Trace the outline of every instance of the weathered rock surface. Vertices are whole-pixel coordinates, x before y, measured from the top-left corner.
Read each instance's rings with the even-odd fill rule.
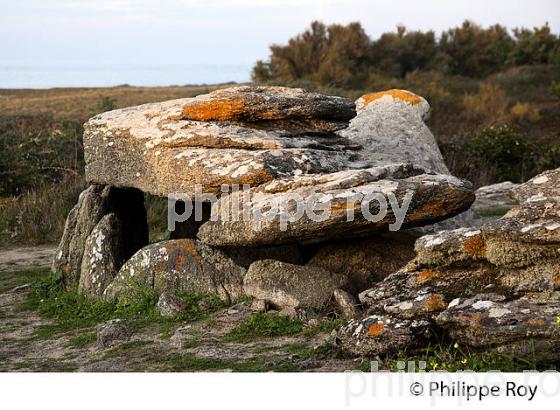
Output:
[[[100,347],[105,348],[115,345],[116,343],[129,340],[133,333],[133,329],[126,322],[121,319],[114,319],[106,322],[102,323],[97,326],[97,343]]]
[[[144,286],[154,289],[157,293],[170,292],[216,293],[224,300],[230,302],[243,296],[243,278],[249,266],[257,260],[271,258],[299,264],[303,257],[296,246],[277,246],[254,248],[213,248],[195,240],[189,239],[165,241],[146,246],[133,255],[122,267],[113,281],[104,293],[104,298],[135,298],[138,292]]]
[[[518,201],[514,199],[512,190],[519,186],[509,181],[499,183],[481,187],[475,191],[476,200],[471,207],[479,214],[495,213],[500,210],[508,210],[518,205]]]
[[[184,313],[186,307],[182,300],[178,296],[173,293],[168,291],[164,291],[158,298],[157,307],[158,310],[162,316],[171,317],[177,316]]]
[[[335,289],[333,293],[333,297],[335,304],[336,308],[341,315],[346,318],[354,318],[358,317],[360,312],[359,305],[358,301],[349,293],[341,289]]]
[[[398,163],[411,163],[437,173],[445,174],[449,173],[434,137],[424,122],[428,115],[430,107],[424,98],[404,90],[390,90],[363,96],[356,102],[358,113],[356,117],[351,120],[349,127],[341,131],[340,135],[363,147],[363,149],[357,152],[355,161],[363,162],[371,166],[377,166]]]
[[[355,105],[347,99],[307,92],[301,89],[281,87],[258,87],[242,86],[238,87],[217,90],[209,94],[199,96],[187,102],[184,106],[180,118],[184,120],[205,121],[237,122],[255,124],[265,127],[267,126],[279,129],[302,128],[301,133],[316,132],[330,132],[347,126],[347,121],[355,116]]]
[[[88,237],[95,226],[108,211],[108,200],[110,188],[98,185],[92,185],[82,192],[79,197],[78,202],[72,209],[67,218],[64,231],[53,262],[52,270],[56,272],[62,272],[64,275],[64,281],[66,286],[70,286],[78,284],[79,280],[85,243]]]
[[[78,289],[82,293],[97,297],[101,297],[106,287],[109,285],[124,262],[124,257],[122,253],[122,225],[120,220],[113,212],[104,216],[91,232],[85,243]]]
[[[303,218],[286,230],[279,230],[274,220],[251,233],[254,223],[253,212],[265,205],[259,200],[249,199],[249,219],[227,223],[222,219],[204,223],[198,236],[204,243],[221,246],[248,245],[316,241],[387,231],[390,217],[377,224],[364,223],[360,214],[354,222],[343,223],[340,218],[348,209],[346,198],[375,193],[395,193],[401,202],[407,189],[414,190],[413,209],[407,224],[413,226],[428,224],[454,215],[466,209],[473,198],[470,185],[450,176],[433,137],[423,121],[429,110],[429,105],[423,98],[402,90],[393,90],[364,96],[359,100],[360,112],[345,128],[355,112],[353,103],[343,98],[326,96],[283,87],[249,87],[245,86],[219,90],[207,95],[111,111],[92,118],[85,126],[84,142],[86,162],[86,177],[90,182],[137,188],[161,196],[182,192],[195,200],[211,201],[212,194],[223,198],[213,207],[223,211],[240,197],[260,193],[272,196],[272,200],[282,201],[294,194],[302,194],[305,203],[320,194],[322,201],[334,199],[332,216],[322,223]],[[251,187],[241,193],[221,190],[222,186],[244,185]],[[173,238],[193,237],[192,231],[175,234]],[[360,198],[350,208],[360,208]],[[207,198],[197,199],[203,192]]]
[[[85,125],[84,144],[86,163],[86,177],[88,181],[116,186],[132,187],[161,196],[179,192],[194,197],[196,184],[202,184],[204,192],[219,195],[221,185],[248,184],[255,186],[276,178],[304,173],[331,172],[342,169],[356,147],[331,131],[342,128],[353,115],[353,103],[339,97],[329,97],[281,87],[235,87],[195,98],[174,100],[107,112],[94,117]],[[236,99],[240,105],[230,102]]]
[[[519,186],[508,181],[500,183],[494,184],[478,188],[475,192],[476,199],[469,209],[455,216],[434,224],[413,229],[414,231],[423,234],[431,234],[446,230],[451,230],[461,228],[469,228],[480,227],[485,223],[503,216],[508,210],[516,206],[519,202],[513,198],[513,188]]]
[[[124,261],[148,242],[148,227],[142,192],[132,189],[125,189],[96,185],[92,185],[81,193],[77,205],[70,211],[65,224],[65,228],[52,265],[52,271],[62,272],[65,286],[69,287],[80,285],[80,289],[91,295],[97,295],[102,292],[113,269],[118,270]],[[109,214],[113,215],[98,226],[103,218]]]
[[[229,257],[218,249],[212,248],[192,239],[182,239],[165,241],[146,246],[139,251],[124,264],[115,279],[105,291],[105,298],[134,299],[138,290],[145,286],[153,289],[160,294],[164,291],[217,293],[222,299],[229,301],[235,300],[243,295],[243,279],[246,269],[238,265]]]
[[[313,242],[371,234],[387,232],[396,219],[392,207],[388,205],[392,195],[401,208],[407,195],[412,196],[403,221],[403,227],[422,225],[444,219],[465,210],[475,200],[470,183],[448,175],[425,173],[424,169],[407,164],[395,164],[361,170],[351,170],[319,175],[304,175],[273,181],[248,190],[241,190],[221,198],[214,204],[212,212],[216,217],[202,225],[198,234],[200,240],[211,245],[221,246],[266,244],[294,242]],[[364,209],[372,215],[378,215],[381,207],[380,202],[371,198],[372,194],[383,195],[388,209],[383,219],[367,218]],[[239,218],[231,218],[232,211],[238,214]]]
[[[332,242],[321,244],[319,249],[308,263],[309,265],[321,267],[333,272],[348,276],[348,287],[356,294],[372,286],[408,263],[415,256],[414,249],[414,243],[417,237],[404,233],[393,233],[366,238]]]
[[[546,172],[515,188],[513,193],[522,203],[511,210],[502,218],[476,229],[464,228],[421,237],[416,243],[417,256],[411,263],[372,288],[360,294],[360,301],[369,307],[366,317],[349,323],[338,332],[344,349],[357,354],[370,355],[393,353],[398,349],[419,347],[428,339],[416,337],[416,330],[434,330],[434,323],[451,337],[473,348],[493,348],[501,352],[532,358],[531,345],[537,346],[538,360],[554,360],[559,358],[560,333],[558,326],[560,291],[560,169]],[[395,327],[403,321],[416,322],[413,334],[407,339],[402,337],[402,333],[394,334]],[[381,331],[372,333],[369,329],[373,325]]]
[[[346,283],[346,278],[342,275],[333,273],[318,267],[294,265],[272,260],[261,260],[253,263],[249,268],[243,282],[245,293],[258,299],[262,299],[279,308],[310,308],[321,309],[329,302],[333,295],[333,291]]]

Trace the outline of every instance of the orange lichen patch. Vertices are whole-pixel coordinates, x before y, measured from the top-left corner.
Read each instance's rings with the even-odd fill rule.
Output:
[[[546,324],[545,320],[541,319],[529,319],[527,322],[528,324],[536,326],[541,326]]]
[[[433,201],[423,204],[421,209],[406,217],[405,221],[408,222],[429,218],[433,219],[435,217],[443,216],[446,214],[446,210],[449,206],[445,200],[438,199]]]
[[[378,336],[383,333],[384,325],[383,323],[379,323],[377,324],[371,324],[368,330],[368,334],[374,336]]]
[[[370,93],[360,97],[363,99],[364,107],[368,105],[374,101],[381,98],[386,95],[389,95],[396,99],[406,102],[412,105],[420,104],[423,100],[418,96],[408,91],[404,90],[394,89],[388,90],[374,93]]]
[[[531,291],[527,292],[526,292],[525,296],[528,298],[531,298],[535,296],[535,292]]]
[[[560,275],[557,275],[552,278],[553,289],[554,288],[556,290],[560,290]]]
[[[486,252],[486,243],[484,239],[481,235],[476,235],[466,240],[463,246],[464,251],[471,257],[483,257]]]
[[[194,240],[182,240],[180,241],[175,241],[168,243],[166,247],[169,255],[174,255],[177,261],[176,264],[176,268],[181,271],[184,266],[185,257],[188,253],[196,263],[200,263],[201,259],[200,255],[197,253]]]
[[[461,321],[468,322],[468,324],[476,334],[481,332],[479,321],[480,318],[479,315],[475,314],[471,315],[473,316],[465,315],[461,315],[459,318]]]
[[[223,99],[225,100],[202,101],[192,103],[184,107],[180,117],[180,119],[186,120],[205,121],[229,121],[242,119],[246,107],[244,102],[231,99]]]
[[[430,281],[434,279],[435,278],[440,278],[443,274],[440,272],[429,270],[423,270],[417,274],[415,278],[415,283],[418,284],[422,284]]]
[[[424,304],[425,309],[430,312],[438,311],[442,311],[446,309],[448,305],[443,299],[440,295],[432,295],[434,296],[429,297]]]

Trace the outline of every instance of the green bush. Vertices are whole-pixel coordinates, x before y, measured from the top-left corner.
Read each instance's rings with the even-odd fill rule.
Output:
[[[530,139],[527,134],[512,129],[506,126],[499,127],[489,127],[477,133],[464,135],[456,137],[450,142],[440,142],[440,147],[452,174],[471,180],[476,186],[480,186],[495,182],[509,180],[515,182],[522,182],[545,170],[560,166],[560,145],[542,142],[538,143]]]
[[[12,117],[0,117],[0,182],[0,196],[19,195],[29,190],[53,182],[58,182],[69,176],[77,177],[82,174],[84,165],[82,137],[83,129],[82,125],[78,123],[65,121],[55,121],[48,117],[40,116],[16,116]]]
[[[461,25],[442,32],[438,40],[434,32],[409,31],[403,26],[398,26],[395,32],[385,32],[377,39],[370,39],[357,21],[344,26],[338,24],[328,25],[315,21],[308,30],[288,40],[286,45],[272,44],[270,58],[266,61],[258,61],[253,68],[252,77],[255,82],[287,84],[301,80],[307,80],[326,86],[342,87],[347,89],[366,88],[375,74],[402,79],[408,73],[418,70],[437,71],[442,73],[472,77],[484,77],[510,66],[545,64],[560,65],[560,37],[552,33],[548,25],[532,29],[514,29],[514,36],[510,35],[506,27],[496,24],[485,28],[467,20]]]

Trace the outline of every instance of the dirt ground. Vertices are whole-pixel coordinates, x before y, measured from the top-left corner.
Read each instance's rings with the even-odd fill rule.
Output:
[[[37,246],[8,248],[0,248],[0,272],[9,272],[18,271],[33,267],[49,266],[51,263],[57,247],[50,245],[46,246]]]
[[[203,371],[308,371],[322,372],[352,370],[364,366],[360,360],[341,357],[333,346],[330,334],[324,333],[258,339],[245,343],[224,341],[224,335],[251,315],[250,301],[220,310],[197,322],[179,323],[171,329],[163,329],[156,324],[138,330],[128,339],[108,348],[101,348],[95,339],[95,327],[71,331],[47,337],[36,331],[52,322],[42,317],[36,312],[20,308],[30,288],[21,285],[14,288],[0,290],[0,371],[80,371],[84,372]],[[48,264],[55,249],[47,247],[0,250],[0,282],[6,284],[2,277],[14,276],[16,270]]]

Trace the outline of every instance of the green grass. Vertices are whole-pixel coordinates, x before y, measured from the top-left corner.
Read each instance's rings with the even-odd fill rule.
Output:
[[[469,371],[483,372],[497,370],[504,372],[519,372],[527,370],[551,370],[551,363],[547,363],[544,369],[534,360],[530,360],[499,353],[491,350],[481,351],[473,351],[456,343],[432,345],[420,352],[415,354],[411,354],[404,352],[400,354],[394,359],[388,361],[385,367],[389,370],[394,371],[403,370],[398,368],[398,363],[415,362],[417,371],[419,362],[426,362],[425,371],[447,371],[451,372],[462,371]]]
[[[31,268],[24,270],[12,272],[0,272],[0,293],[4,293],[11,290],[15,287],[34,282],[48,276],[50,270],[46,267],[38,267],[36,268]]]
[[[318,324],[305,330],[303,334],[307,337],[311,337],[315,336],[320,333],[331,333],[333,330],[338,329],[342,326],[343,322],[341,318],[336,317],[329,319],[321,320]]]
[[[481,217],[501,217],[505,215],[511,208],[494,208],[490,209],[485,209],[481,210],[478,212]]]
[[[317,359],[322,360],[335,357],[339,354],[339,350],[335,346],[328,344],[324,344],[314,347],[307,346],[300,344],[295,343],[284,346],[284,349],[290,353],[294,354],[303,359]]]
[[[267,314],[260,312],[255,312],[247,320],[233,329],[224,336],[224,341],[241,342],[247,342],[261,338],[281,336],[300,334],[303,329],[303,322],[299,320],[293,320],[284,316],[276,314]]]
[[[96,341],[96,333],[94,330],[93,332],[89,332],[83,333],[77,336],[70,338],[69,342],[71,346],[75,347],[76,348],[84,348],[90,345]]]
[[[77,289],[63,290],[60,274],[53,274],[36,281],[26,299],[19,308],[38,311],[43,317],[54,320],[54,323],[38,327],[35,332],[35,337],[43,339],[49,339],[57,335],[78,329],[89,328],[99,323],[115,318],[128,319],[132,326],[140,328],[150,325],[158,325],[164,337],[169,334],[174,326],[181,322],[190,322],[206,318],[209,314],[227,305],[214,294],[186,294],[180,295],[186,307],[185,311],[179,316],[170,318],[161,316],[156,307],[158,298],[157,294],[151,289],[142,289],[134,303],[123,303],[93,299],[79,293]]]
[[[190,339],[192,340],[187,340],[183,342],[182,347],[184,349],[191,349],[200,346],[200,341],[199,341],[195,339]]]

